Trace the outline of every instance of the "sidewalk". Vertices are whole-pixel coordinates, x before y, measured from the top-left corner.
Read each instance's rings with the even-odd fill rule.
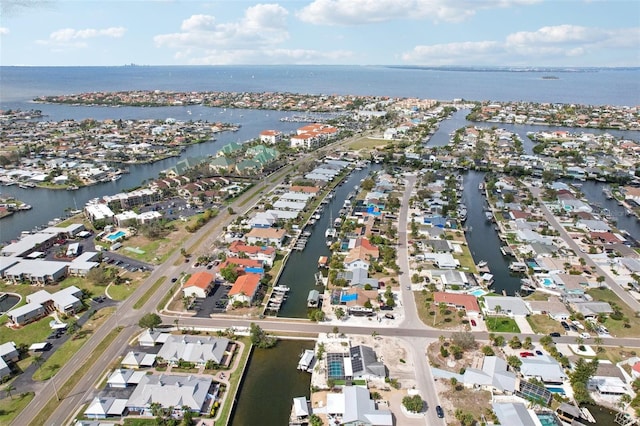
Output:
[[[513,317],[517,324],[520,330],[521,334],[535,334],[526,318],[527,317],[519,316],[515,316]]]

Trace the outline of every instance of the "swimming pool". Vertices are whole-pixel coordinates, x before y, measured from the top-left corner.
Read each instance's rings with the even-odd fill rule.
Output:
[[[546,389],[553,393],[565,394],[565,392],[563,388],[561,387],[547,387]]]
[[[555,415],[551,413],[536,413],[536,415],[542,425],[543,426],[561,426],[561,424]]]
[[[555,283],[552,278],[546,277],[541,280],[543,286],[548,287],[555,287]]]
[[[107,239],[112,242],[117,240],[125,236],[126,235],[124,231],[118,231],[118,232],[111,234],[105,237]]]
[[[478,289],[476,290],[472,290],[474,291],[469,292],[469,294],[474,296],[477,297],[481,297],[487,294],[486,290]]]

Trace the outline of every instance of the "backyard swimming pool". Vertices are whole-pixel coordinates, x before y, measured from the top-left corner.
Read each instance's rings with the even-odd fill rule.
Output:
[[[541,280],[543,286],[548,287],[555,287],[555,282],[550,277],[546,277]]]
[[[124,231],[118,231],[118,232],[110,234],[105,237],[106,239],[112,242],[116,241],[126,235]]]
[[[561,424],[558,420],[554,414],[548,413],[536,413],[536,415],[542,425],[543,426],[561,426]]]
[[[476,297],[481,297],[487,294],[488,294],[485,290],[481,289],[476,289],[478,290],[474,290],[470,292],[468,293]]]
[[[563,388],[559,387],[547,387],[546,389],[553,393],[565,394],[565,392]]]

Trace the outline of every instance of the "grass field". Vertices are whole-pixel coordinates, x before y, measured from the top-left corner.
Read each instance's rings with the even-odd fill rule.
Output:
[[[547,315],[530,315],[526,318],[535,333],[548,334],[552,332],[557,332],[564,333],[564,329],[559,322],[552,319]]]
[[[624,320],[615,320],[607,317],[604,323],[612,336],[617,337],[637,337],[640,326],[640,318],[635,317],[635,312],[625,303],[611,290],[606,288],[598,288],[588,290],[587,293],[594,298],[594,300],[607,302],[619,306],[624,316],[629,319],[629,327],[624,327]]]
[[[144,295],[140,297],[140,299],[134,304],[133,308],[136,309],[140,309],[162,284],[165,281],[166,277],[162,276],[164,277],[160,277]]]
[[[432,301],[430,302],[427,301],[427,294],[421,292],[413,292],[418,312],[419,317],[424,324],[430,327],[441,329],[459,329],[467,327],[467,325],[462,323],[463,318],[458,317],[456,309],[448,308],[444,314],[441,314],[438,306],[434,305]],[[429,314],[433,311],[434,315]]]
[[[497,316],[495,317],[486,317],[485,322],[489,331],[492,332],[497,332],[520,333],[520,330],[516,322],[512,318],[501,316]]]
[[[12,398],[8,397],[0,400],[0,425],[7,425],[11,423],[24,408],[32,400],[35,395],[32,391],[27,393],[12,395]]]
[[[109,286],[108,291],[109,294],[113,300],[121,301],[127,299],[136,289],[138,287],[139,281],[135,281],[130,284],[126,284],[114,285]]]
[[[381,139],[365,138],[361,138],[347,144],[348,148],[354,150],[366,149],[371,150],[381,148],[386,146],[392,142],[388,140]]]
[[[102,323],[108,319],[115,310],[115,307],[109,307],[98,311],[77,333],[75,337],[68,340],[49,357],[36,371],[33,376],[33,379],[39,381],[48,379],[55,375],[60,368],[83,346],[90,337],[94,330],[98,328]]]
[[[75,374],[70,377],[58,391],[60,398],[63,399],[68,396],[81,378],[85,375],[87,371],[113,341],[117,336],[121,330],[121,328],[116,328],[109,333],[105,337],[96,347],[88,358],[88,361],[77,369]],[[53,413],[59,404],[59,401],[53,396],[42,409],[42,413]],[[31,425],[32,426],[45,426],[48,417],[44,415],[35,418]]]

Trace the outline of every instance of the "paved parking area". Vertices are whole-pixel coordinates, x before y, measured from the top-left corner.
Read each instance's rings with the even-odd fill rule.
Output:
[[[231,288],[223,285],[216,285],[212,293],[207,298],[201,299],[197,299],[194,307],[197,307],[197,313],[194,317],[201,317],[208,318],[212,314],[225,312],[227,304],[227,295],[230,289]]]

